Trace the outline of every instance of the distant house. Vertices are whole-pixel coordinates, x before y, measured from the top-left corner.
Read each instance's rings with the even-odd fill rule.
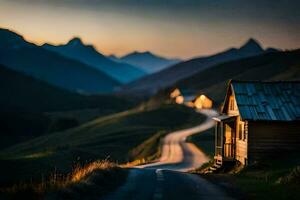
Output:
[[[196,96],[195,95],[195,91],[189,90],[180,90],[179,88],[175,88],[170,94],[170,98],[174,100],[177,104],[186,104],[193,101],[194,100]]]
[[[245,165],[268,156],[300,149],[300,82],[259,82],[251,81],[245,82],[232,80],[229,83],[221,116],[214,118],[216,122],[215,137],[215,161],[222,164],[225,161],[230,161],[237,160]]]
[[[201,109],[204,109],[211,108],[213,104],[213,101],[208,97],[202,94],[197,96],[196,93],[198,92],[191,90],[183,90],[181,91],[177,88],[175,88],[170,94],[170,98],[179,104],[184,104],[189,107]]]
[[[213,101],[208,97],[202,94],[203,95],[201,95],[197,97],[193,100],[194,107],[198,108],[199,109],[203,109],[203,108],[205,109],[212,108],[213,104]]]

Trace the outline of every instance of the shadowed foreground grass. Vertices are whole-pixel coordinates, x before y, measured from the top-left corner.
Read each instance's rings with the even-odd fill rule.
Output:
[[[15,185],[11,187],[3,188],[0,189],[1,192],[0,197],[2,199],[33,199],[31,200],[48,199],[50,200],[55,199],[93,199],[98,198],[102,196],[115,188],[119,185],[124,182],[127,176],[127,171],[119,167],[114,163],[105,160],[103,161],[96,161],[82,166],[78,164],[74,167],[73,171],[69,174],[65,175],[54,172],[51,176],[41,182],[32,183],[23,183]]]
[[[294,152],[289,154],[280,154],[276,156],[265,159],[254,164],[248,166],[239,173],[235,175],[236,184],[240,187],[243,192],[247,194],[250,199],[279,199],[288,199],[290,200],[295,199],[300,199],[300,160],[299,158],[300,152]]]
[[[242,169],[240,164],[238,163],[230,169],[229,167],[226,172],[221,171],[221,172],[214,174],[201,174],[205,171],[204,169],[214,164],[212,161],[192,173],[199,173],[203,177],[208,179],[223,188],[232,196],[239,199],[248,199],[263,200],[267,199],[280,200],[296,200],[300,199],[300,165],[299,152],[293,152],[288,154],[279,154],[275,156],[270,156],[247,166]]]
[[[249,165],[249,166],[243,168],[238,162],[235,166],[227,166],[215,174],[203,174],[208,168],[214,164],[212,159],[210,162],[206,163],[196,170],[191,171],[191,173],[201,174],[203,176],[221,187],[224,187],[225,191],[231,196],[238,199],[245,199],[266,200],[264,199],[285,200],[300,199],[300,152],[292,152],[288,154],[284,153],[267,157]],[[187,140],[194,143],[207,154],[212,158],[214,153],[214,137],[213,128],[202,133],[194,135]]]

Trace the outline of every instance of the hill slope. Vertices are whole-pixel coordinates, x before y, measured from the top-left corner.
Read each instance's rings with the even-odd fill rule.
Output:
[[[41,112],[57,111],[78,109],[91,108],[96,108],[109,109],[121,107],[127,104],[127,101],[117,97],[109,95],[87,96],[67,91],[49,84],[43,81],[34,78],[28,75],[25,75],[0,64],[0,89],[1,93],[0,98],[0,111]]]
[[[0,64],[3,64],[11,68],[52,84],[72,91],[76,91],[88,93],[105,93],[113,91],[113,89],[120,85],[118,81],[114,80],[107,75],[80,62],[67,58],[48,50],[25,41],[23,37],[6,29],[0,29]]]
[[[196,90],[200,93],[204,93],[212,98],[218,102],[222,102],[226,91],[226,86],[229,79],[246,80],[300,80],[300,50],[298,50],[283,52],[277,52],[269,53],[249,58],[228,62],[211,67],[196,74],[180,81],[173,85],[183,89],[187,89],[185,88]]]
[[[155,93],[160,89],[165,88],[172,85],[176,82],[180,80],[188,77],[201,71],[218,64],[225,62],[253,56],[265,53],[261,46],[255,40],[251,39],[238,49],[233,48],[217,54],[210,56],[197,58],[187,61],[176,64],[174,66],[153,74],[132,82],[122,88],[124,93],[149,95]]]
[[[119,61],[122,62],[130,64],[141,68],[149,73],[153,73],[164,69],[170,66],[180,62],[180,60],[176,59],[169,59],[161,57],[162,56],[154,55],[153,53],[149,52],[133,52],[129,54],[119,58]]]
[[[0,149],[32,138],[46,133],[50,133],[54,131],[66,129],[78,125],[84,117],[89,118],[95,116],[99,116],[127,109],[134,104],[130,101],[119,97],[102,95],[96,96],[85,96],[74,93],[58,88],[47,83],[33,78],[0,65],[0,89],[1,93],[0,98]],[[60,111],[60,113],[64,113],[66,111],[75,113],[73,110],[77,111],[80,118],[73,114],[64,115],[52,114],[51,117],[44,113],[45,112]],[[89,114],[88,110],[92,110],[93,116]]]
[[[128,64],[115,62],[108,58],[107,58],[96,50],[92,45],[84,45],[80,38],[74,38],[67,43],[67,44],[56,46],[48,44],[44,44],[42,47],[48,50],[55,52],[72,59],[77,60],[90,66],[100,71],[105,73],[115,79],[123,83],[126,83],[141,77],[147,74],[142,70],[137,67]]]
[[[136,109],[96,119],[79,127],[65,131],[39,137],[33,140],[9,148],[0,152],[0,168],[5,170],[1,170],[0,179],[0,186],[3,181],[14,181],[22,179],[41,178],[41,174],[47,174],[55,169],[59,172],[68,172],[72,167],[75,161],[84,163],[88,161],[107,158],[121,162],[129,161],[129,152],[157,133],[165,133],[168,131],[201,123],[204,119],[204,117],[190,109],[185,107],[170,105],[163,105],[165,106],[149,110]]]

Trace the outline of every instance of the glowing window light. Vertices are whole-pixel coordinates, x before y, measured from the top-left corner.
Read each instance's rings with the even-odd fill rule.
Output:
[[[171,92],[170,96],[171,98],[175,98],[181,95],[181,93],[179,89],[177,88],[172,92]]]
[[[183,104],[184,102],[184,97],[182,96],[177,96],[175,102],[178,104]]]
[[[199,109],[206,108],[211,108],[212,106],[212,102],[209,98],[204,95],[201,95],[197,98],[196,99],[194,103],[195,107]]]

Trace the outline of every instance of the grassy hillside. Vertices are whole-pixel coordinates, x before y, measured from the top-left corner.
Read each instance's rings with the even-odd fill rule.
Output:
[[[81,95],[67,91],[51,85],[43,81],[38,80],[31,77],[10,69],[0,64],[0,89],[1,93],[0,98],[0,111],[4,110],[9,111],[15,110],[16,111],[44,112],[80,109],[93,108],[98,108],[104,110],[114,109],[118,110],[129,102],[119,97],[108,95],[93,95],[91,96]]]
[[[112,191],[125,182],[128,174],[128,170],[124,169],[113,163],[103,160],[105,161],[97,161],[80,166],[76,166],[73,171],[66,175],[63,175],[55,173],[48,179],[44,180],[41,182],[31,182],[24,184],[20,184],[10,187],[6,187],[0,188],[0,199],[5,199],[9,200],[14,199],[23,199],[40,200],[45,199],[49,200],[80,199],[88,199],[92,200],[97,199]]]
[[[300,50],[293,50],[295,51],[280,52],[276,52],[239,60],[216,65],[199,73],[188,78],[178,82],[174,86],[181,88],[185,88],[198,90],[199,93],[203,93],[207,95],[212,98],[219,103],[222,102],[225,95],[227,83],[229,79],[248,80],[289,80],[300,79]]]
[[[151,110],[140,110],[136,109],[104,117],[99,118],[73,129],[39,137],[26,143],[20,144],[4,150],[0,154],[1,158],[0,165],[4,174],[0,173],[1,181],[5,183],[10,181],[14,182],[20,179],[41,178],[41,174],[46,174],[55,169],[59,171],[67,173],[75,162],[83,162],[106,158],[108,157],[112,160],[119,162],[125,162],[129,160],[129,152],[152,136],[161,131],[168,131],[200,123],[203,119],[203,116],[188,108],[174,105],[165,105]],[[13,174],[8,173],[13,171]]]
[[[127,109],[134,105],[133,101],[126,98],[109,95],[87,96],[77,94],[52,86],[47,83],[33,78],[0,65],[0,89],[1,93],[0,98],[0,149],[16,143],[24,141],[43,134],[65,129],[76,126],[84,121],[89,120],[97,116],[101,116]]]

